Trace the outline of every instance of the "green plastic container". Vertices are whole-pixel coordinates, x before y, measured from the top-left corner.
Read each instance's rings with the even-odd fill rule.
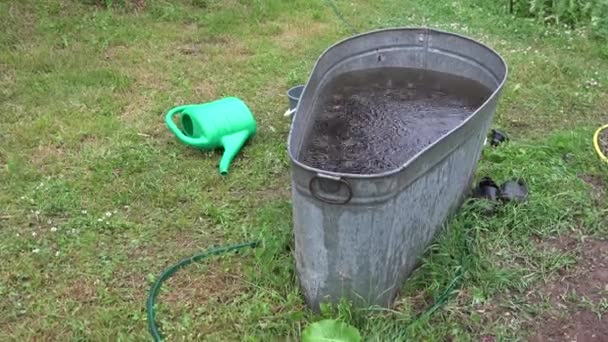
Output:
[[[166,115],[166,123],[169,128],[182,143],[199,149],[208,150],[223,148],[224,152],[219,164],[219,170],[222,175],[228,174],[229,165],[247,140],[256,133],[256,122],[250,110],[242,100],[234,97],[229,97],[219,100],[202,104],[185,105],[172,108]],[[174,115],[179,115],[183,131],[173,122]]]

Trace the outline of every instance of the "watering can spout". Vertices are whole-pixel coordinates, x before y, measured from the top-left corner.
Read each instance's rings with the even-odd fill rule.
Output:
[[[229,168],[230,164],[238,152],[242,147],[249,137],[250,133],[246,130],[225,136],[221,139],[224,150],[222,157],[219,164],[219,170],[222,175],[227,175]]]

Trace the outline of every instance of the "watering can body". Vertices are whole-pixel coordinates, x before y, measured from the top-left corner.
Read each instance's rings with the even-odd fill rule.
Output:
[[[222,147],[224,152],[219,164],[220,174],[228,174],[229,165],[243,145],[256,131],[256,123],[250,110],[242,100],[234,97],[230,97],[207,103],[179,106],[168,111],[165,120],[168,127],[182,143],[199,149],[210,150]],[[173,120],[175,115],[181,115],[180,120],[183,130],[177,127]]]

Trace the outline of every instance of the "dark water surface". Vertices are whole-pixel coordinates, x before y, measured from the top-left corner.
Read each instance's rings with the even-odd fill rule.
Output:
[[[458,125],[478,108],[491,95],[491,91],[476,81],[448,74],[417,69],[395,68],[383,68],[347,73],[339,76],[325,86],[314,110],[316,119],[304,145],[300,159],[306,164],[323,170],[357,174],[374,174],[395,169],[406,162],[418,152]]]

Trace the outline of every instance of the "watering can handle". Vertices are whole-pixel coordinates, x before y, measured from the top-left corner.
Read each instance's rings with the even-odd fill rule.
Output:
[[[197,139],[189,137],[184,134],[177,126],[173,121],[173,116],[180,113],[184,110],[194,105],[183,105],[181,106],[175,107],[168,111],[165,118],[165,121],[168,127],[176,136],[179,140],[186,144],[192,145],[196,145],[204,141],[206,139],[203,137]]]

